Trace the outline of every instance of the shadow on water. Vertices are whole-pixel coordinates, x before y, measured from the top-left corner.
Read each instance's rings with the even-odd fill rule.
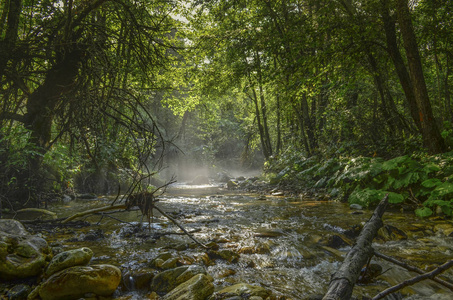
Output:
[[[216,290],[229,285],[242,282],[261,285],[272,290],[275,295],[283,295],[292,299],[303,299],[312,294],[322,294],[327,288],[330,276],[341,264],[341,258],[351,247],[346,244],[332,248],[325,240],[334,235],[346,237],[347,231],[368,220],[372,211],[351,211],[347,204],[331,201],[316,201],[304,198],[259,197],[255,194],[225,190],[219,185],[209,185],[199,186],[175,184],[159,200],[158,205],[190,231],[203,243],[216,242],[221,249],[227,249],[239,254],[239,260],[231,262],[219,259],[206,262],[206,250],[196,247],[186,235],[178,235],[179,229],[167,219],[156,213],[150,225],[146,223],[139,225],[141,214],[137,211],[102,216],[90,216],[85,219],[94,225],[78,230],[66,229],[48,233],[47,239],[66,248],[88,246],[95,252],[95,263],[110,263],[121,266],[124,274],[136,270],[151,270],[150,263],[156,256],[164,252],[177,253],[191,262],[206,264],[208,272],[213,277]],[[384,216],[384,223],[395,227],[407,233],[407,238],[387,241],[378,240],[373,244],[377,251],[411,262],[420,268],[427,270],[453,257],[453,238],[447,237],[434,229],[437,223],[431,220],[416,219],[413,215],[396,212],[387,212]],[[355,286],[355,294],[372,296],[392,285],[416,275],[397,266],[391,265],[379,259],[372,259],[375,263],[380,264],[386,272],[369,285]],[[426,281],[403,290],[406,299],[451,299],[451,294],[436,283]],[[108,205],[110,199],[100,198],[94,201],[73,201],[61,206],[50,208],[61,216],[69,216],[76,212],[99,206]],[[447,275],[453,277],[453,272],[448,270]]]

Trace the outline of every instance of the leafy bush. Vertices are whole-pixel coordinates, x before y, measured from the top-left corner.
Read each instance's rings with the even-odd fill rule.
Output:
[[[305,187],[325,188],[345,200],[367,207],[381,200],[385,195],[389,193],[389,202],[395,204],[403,203],[409,201],[418,205],[415,213],[421,217],[431,216],[435,212],[441,212],[448,216],[453,216],[453,152],[435,156],[412,156],[406,155],[387,160],[381,158],[363,157],[350,158],[346,157],[332,158],[322,161],[317,157],[296,160],[287,156],[286,160],[281,160],[271,167],[281,166],[280,173],[276,172],[279,176],[274,177],[273,182],[285,183],[285,181],[296,181]],[[284,163],[290,163],[290,167]]]

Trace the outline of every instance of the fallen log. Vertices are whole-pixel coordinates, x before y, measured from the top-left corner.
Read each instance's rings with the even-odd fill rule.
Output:
[[[426,274],[424,271],[414,266],[409,265],[394,258],[383,254],[379,252],[375,251],[374,254],[375,256],[402,267],[409,271],[415,272],[419,274]],[[436,282],[453,291],[453,284],[451,283],[436,277],[430,279]]]
[[[111,205],[103,207],[93,209],[74,214],[74,215],[71,216],[62,221],[61,223],[64,224],[77,218],[79,218],[87,215],[91,215],[96,213],[109,211],[114,210],[125,209],[127,208],[126,205],[122,204],[118,205]]]
[[[381,299],[388,295],[397,291],[407,286],[409,286],[426,279],[432,279],[439,274],[445,271],[451,267],[453,266],[453,260],[451,260],[446,263],[440,266],[432,271],[412,278],[404,281],[399,284],[398,284],[383,291],[374,297],[373,296],[372,300],[376,300]]]
[[[384,213],[388,202],[388,194],[381,201],[366,224],[364,226],[353,247],[348,253],[338,271],[333,274],[326,294],[324,295],[323,300],[347,300],[351,299],[353,288],[359,276],[364,265],[366,265],[373,254],[372,242],[378,231],[383,226],[382,217]]]

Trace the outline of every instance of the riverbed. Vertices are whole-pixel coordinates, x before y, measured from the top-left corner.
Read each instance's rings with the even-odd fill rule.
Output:
[[[132,274],[128,283],[114,295],[112,299],[142,299],[149,291],[135,289],[133,273],[153,272],[152,260],[166,251],[180,258],[179,263],[203,264],[214,280],[216,290],[237,283],[246,283],[263,286],[271,290],[276,299],[307,299],[310,295],[322,294],[326,291],[331,274],[337,270],[344,256],[350,248],[348,234],[356,230],[370,218],[373,210],[351,210],[347,204],[331,200],[316,200],[303,195],[293,197],[264,195],[239,191],[231,191],[218,184],[197,186],[174,183],[160,198],[156,205],[176,220],[198,240],[205,244],[216,244],[220,249],[229,250],[237,256],[230,259],[211,259],[203,247],[198,246],[168,219],[156,213],[150,223],[142,217],[140,211],[120,212],[113,214],[96,215],[83,218],[92,225],[79,228],[62,228],[41,233],[53,246],[66,250],[84,246],[92,249],[94,253],[93,262],[114,264],[122,269],[123,274]],[[413,213],[391,209],[384,214],[383,220],[388,229],[389,236],[376,239],[373,247],[378,251],[428,271],[453,257],[453,237],[448,237],[453,221],[440,218],[424,219],[416,218]],[[395,265],[375,258],[371,262],[381,265],[384,273],[366,284],[356,286],[353,294],[359,296],[373,296],[390,286],[417,275]],[[399,299],[453,299],[451,291],[431,281],[425,281],[400,291]],[[60,217],[65,217],[84,210],[107,205],[113,200],[109,196],[90,200],[76,200],[48,207]],[[334,245],[330,243],[332,235],[340,237],[345,244]],[[453,279],[453,270],[443,274],[448,278]]]

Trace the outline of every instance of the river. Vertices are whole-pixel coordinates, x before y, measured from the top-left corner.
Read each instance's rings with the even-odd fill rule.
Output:
[[[141,220],[140,211],[91,216],[84,219],[93,225],[77,229],[63,228],[42,234],[54,246],[60,247],[64,250],[85,246],[90,247],[94,253],[93,263],[109,263],[119,266],[124,274],[131,274],[125,289],[115,294],[113,299],[141,299],[146,292],[135,289],[134,274],[154,271],[150,264],[156,256],[168,251],[180,257],[182,262],[204,264],[209,274],[213,277],[216,290],[229,285],[242,282],[267,287],[279,299],[306,299],[311,295],[324,293],[327,289],[330,276],[340,266],[342,258],[351,247],[347,244],[331,247],[329,237],[338,236],[347,241],[347,233],[370,218],[372,211],[366,210],[361,211],[351,210],[347,204],[334,201],[317,201],[307,197],[264,196],[251,193],[227,190],[218,185],[208,185],[198,186],[175,184],[163,195],[159,197],[158,206],[174,218],[203,243],[215,243],[222,249],[239,254],[239,258],[228,261],[220,259],[209,259],[204,249],[195,245],[186,235],[179,235],[180,231],[172,222],[156,213],[150,226],[147,222],[139,231],[136,224]],[[394,229],[392,239],[376,239],[373,247],[378,251],[414,265],[427,271],[453,257],[453,238],[444,235],[452,226],[451,220],[435,219],[423,220],[415,217],[413,213],[390,210],[383,215],[384,225],[395,227],[404,233]],[[356,285],[354,295],[373,296],[392,285],[417,275],[397,266],[373,257],[372,262],[381,265],[384,273],[366,285]],[[452,292],[431,281],[425,281],[402,290],[400,299],[453,299]],[[101,197],[95,200],[77,200],[49,207],[61,217],[69,216],[77,212],[110,204],[112,198]],[[448,271],[444,275],[453,279],[453,271]]]

